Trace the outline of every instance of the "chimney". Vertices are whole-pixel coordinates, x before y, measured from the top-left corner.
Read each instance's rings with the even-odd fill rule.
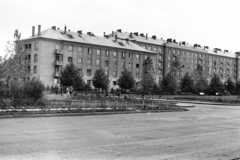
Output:
[[[114,31],[112,31],[112,38],[114,35]]]
[[[131,38],[133,38],[132,31],[129,36]]]
[[[38,25],[38,36],[41,36],[41,25]]]
[[[56,26],[52,26],[52,29],[55,30],[56,30]]]
[[[121,33],[122,31],[123,30],[119,29],[116,31]]]
[[[36,36],[35,35],[35,27],[33,25],[32,30],[32,37]]]
[[[88,35],[91,36],[92,36],[92,33],[91,32],[87,32]]]
[[[103,35],[104,35],[105,38],[105,31]]]
[[[145,34],[141,33],[140,36],[144,37],[144,35]]]
[[[78,32],[77,30],[78,34],[82,34],[82,30],[78,30]]]
[[[148,39],[148,34],[146,34],[146,39]]]
[[[136,32],[132,34],[134,34],[134,35],[138,36],[138,32]]]
[[[117,35],[115,35],[115,41],[117,41]]]
[[[67,28],[65,24],[64,30],[64,34],[66,34]]]

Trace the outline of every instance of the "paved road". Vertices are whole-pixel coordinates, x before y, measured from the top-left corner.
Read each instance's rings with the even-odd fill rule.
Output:
[[[178,159],[190,160],[201,159],[232,159],[240,157],[240,107],[235,106],[194,105],[197,107],[191,108],[189,112],[159,113],[131,114],[117,115],[60,117],[0,119],[0,159],[59,159],[132,159],[169,159],[173,160]]]

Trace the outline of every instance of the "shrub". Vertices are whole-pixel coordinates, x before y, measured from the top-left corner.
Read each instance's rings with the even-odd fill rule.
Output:
[[[37,100],[35,105],[38,106],[45,106],[50,102],[48,100],[44,98],[41,98]]]
[[[50,91],[50,86],[48,85],[47,84],[46,91]]]
[[[32,80],[30,81],[25,83],[23,88],[24,90],[24,96],[28,98],[32,98],[37,99],[41,98],[43,96],[44,86],[42,82],[38,80]]]

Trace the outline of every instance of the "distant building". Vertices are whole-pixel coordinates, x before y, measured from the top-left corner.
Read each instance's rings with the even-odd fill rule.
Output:
[[[41,27],[39,24],[38,31],[35,35],[35,27],[32,28],[32,36],[28,38],[23,39],[28,56],[29,64],[29,78],[37,78],[43,81],[44,85],[54,85],[59,83],[59,73],[64,66],[69,63],[73,63],[79,68],[79,72],[83,74],[84,79],[87,83],[91,84],[92,79],[94,72],[100,68],[103,68],[110,79],[110,88],[117,88],[116,80],[124,69],[130,70],[138,83],[140,81],[143,61],[149,55],[153,61],[153,65],[156,75],[156,80],[157,82],[165,76],[170,70],[172,61],[174,61],[178,58],[182,65],[183,73],[190,72],[197,68],[197,64],[202,65],[208,79],[210,79],[214,73],[218,74],[224,82],[229,76],[235,81],[239,79],[239,52],[234,53],[216,48],[214,49],[210,49],[206,46],[201,46],[197,44],[191,45],[185,42],[178,42],[173,39],[166,39],[168,40],[159,39],[155,36],[151,36],[137,33],[129,33],[118,30],[109,34],[105,34],[102,36],[97,36],[90,32],[84,33],[80,30],[76,32],[69,31],[66,27],[62,30],[58,28],[54,27],[41,31]]]

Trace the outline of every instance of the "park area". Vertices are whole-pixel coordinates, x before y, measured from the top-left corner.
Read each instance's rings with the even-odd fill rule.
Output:
[[[151,160],[158,159],[184,160],[191,159],[214,159],[233,160],[240,159],[240,106],[227,106],[200,104],[194,104],[194,107],[190,107],[188,112],[168,112],[152,113],[124,114],[85,116],[44,117],[30,118],[18,118],[0,119],[1,130],[0,135],[0,159],[6,160],[17,159],[97,159],[105,160],[122,159],[147,159]]]

